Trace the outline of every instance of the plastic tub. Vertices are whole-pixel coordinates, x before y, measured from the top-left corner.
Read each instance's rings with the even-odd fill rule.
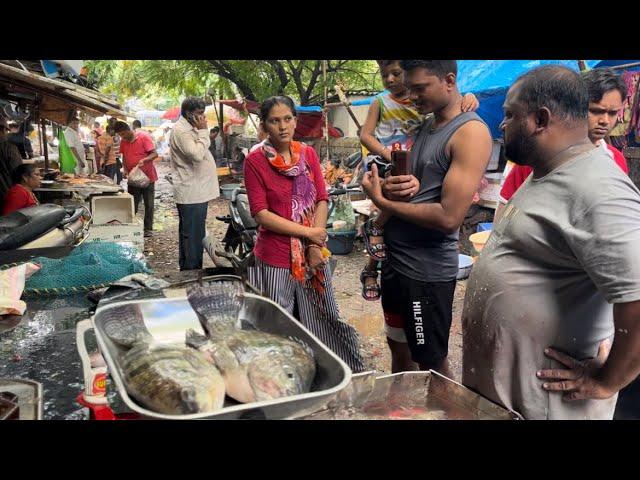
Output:
[[[237,183],[231,183],[233,184],[228,184],[220,186],[220,190],[222,197],[228,200],[231,200],[232,196],[232,192],[237,188],[241,187],[241,184]]]
[[[470,274],[471,269],[473,265],[473,261],[472,257],[463,254],[459,254],[459,267],[457,275],[457,280],[466,279]]]
[[[327,247],[334,255],[348,255],[353,249],[356,232],[354,229],[349,231],[328,231],[328,238]]]

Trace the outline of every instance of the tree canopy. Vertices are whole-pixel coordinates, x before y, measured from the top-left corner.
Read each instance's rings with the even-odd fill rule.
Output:
[[[105,92],[115,94],[119,101],[135,96],[160,109],[163,103],[176,104],[181,97],[192,95],[203,95],[210,93],[218,97],[233,98],[238,94],[249,100],[260,101],[268,96],[286,94],[291,96],[302,105],[313,103],[322,97],[324,86],[321,60],[93,60],[87,62],[91,81]],[[370,60],[327,60],[327,83],[331,91],[337,82],[350,89],[363,89],[380,90],[382,87],[376,63]]]

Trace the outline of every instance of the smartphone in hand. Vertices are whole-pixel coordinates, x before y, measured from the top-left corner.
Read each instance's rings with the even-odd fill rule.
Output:
[[[395,176],[402,175],[410,175],[409,153],[408,151],[400,150],[396,150],[391,152],[392,162],[391,175]]]

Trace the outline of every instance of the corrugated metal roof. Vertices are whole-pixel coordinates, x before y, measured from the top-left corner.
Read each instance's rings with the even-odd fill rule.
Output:
[[[0,63],[0,84],[4,90],[3,94],[11,99],[12,93],[15,97],[24,99],[24,94],[29,92],[33,94],[33,99],[25,99],[29,103],[38,104],[40,117],[59,123],[66,123],[66,118],[70,110],[77,109],[82,110],[95,116],[106,114],[126,118],[127,114],[120,109],[120,105],[111,98],[99,92],[65,81],[55,80],[18,68],[6,64]]]

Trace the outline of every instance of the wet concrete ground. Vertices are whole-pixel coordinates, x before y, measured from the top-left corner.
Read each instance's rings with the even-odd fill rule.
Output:
[[[74,401],[84,387],[81,363],[76,347],[75,328],[77,322],[87,318],[90,303],[83,294],[63,297],[32,297],[24,298],[29,308],[20,323],[11,330],[0,333],[0,378],[21,378],[33,380],[43,384],[44,403],[43,408],[44,419],[87,419],[87,411]],[[87,347],[92,349],[96,346],[94,338],[87,334]]]

